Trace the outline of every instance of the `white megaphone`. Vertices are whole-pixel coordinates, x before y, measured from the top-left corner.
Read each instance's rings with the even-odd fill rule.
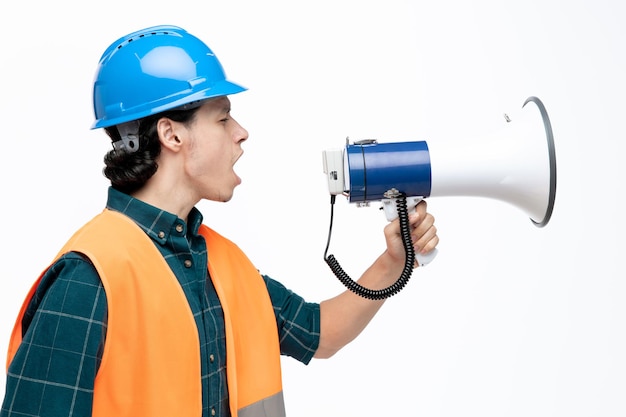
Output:
[[[401,194],[413,208],[423,198],[443,196],[471,196],[492,198],[512,204],[526,213],[537,227],[544,227],[550,220],[555,202],[556,188],[556,160],[553,133],[549,118],[543,103],[537,97],[530,97],[524,103],[518,114],[505,115],[503,128],[495,134],[479,140],[460,141],[452,146],[443,147],[436,142],[428,143],[422,141],[412,142],[379,143],[374,140],[361,141],[346,145],[344,149],[323,151],[324,170],[331,195],[345,195],[352,204],[367,205],[372,201],[382,201],[388,221],[397,217],[394,201]],[[423,264],[428,263],[430,259],[418,261]]]

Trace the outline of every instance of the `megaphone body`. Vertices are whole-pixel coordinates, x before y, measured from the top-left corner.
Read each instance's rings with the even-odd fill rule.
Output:
[[[548,115],[542,102],[537,97],[529,97],[518,115],[505,116],[502,130],[483,139],[456,141],[455,145],[445,147],[435,142],[431,143],[424,141],[380,143],[375,140],[365,140],[346,145],[344,149],[323,151],[324,171],[327,177],[330,194],[347,196],[349,202],[361,205],[376,201],[382,201],[388,220],[394,217],[392,201],[399,195],[408,197],[414,205],[423,198],[443,196],[471,196],[492,198],[512,204],[527,214],[536,226],[543,227],[550,221],[554,205],[556,190],[556,160],[553,133]]]

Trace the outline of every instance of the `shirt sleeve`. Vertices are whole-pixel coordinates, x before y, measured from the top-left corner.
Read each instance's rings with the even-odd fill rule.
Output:
[[[267,276],[263,275],[273,306],[279,333],[281,354],[292,357],[305,364],[309,363],[319,345],[320,331],[320,311],[319,304],[306,302],[303,298],[293,292],[280,283]]]
[[[0,413],[0,417],[34,415],[42,417],[92,416],[94,382],[105,340],[107,303],[105,293],[98,275],[91,263],[76,253],[69,253],[61,258],[45,273],[22,321],[24,331],[22,343],[8,369],[5,396]]]

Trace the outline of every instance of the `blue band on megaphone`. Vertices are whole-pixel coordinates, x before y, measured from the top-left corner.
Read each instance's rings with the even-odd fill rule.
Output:
[[[426,141],[409,142],[381,143],[371,141],[364,143],[350,144],[346,146],[349,181],[349,202],[364,202],[380,200],[384,199],[387,191],[394,189],[408,196],[429,197],[431,190],[431,170],[429,150]]]

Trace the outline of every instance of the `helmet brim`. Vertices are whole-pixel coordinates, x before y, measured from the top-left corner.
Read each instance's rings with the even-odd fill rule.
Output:
[[[140,112],[135,112],[132,108],[123,110],[121,115],[113,119],[102,118],[95,121],[91,127],[93,129],[104,128],[140,119],[180,107],[193,102],[197,102],[219,97],[233,95],[247,90],[247,88],[227,80],[223,80],[215,83],[209,88],[205,89],[184,97],[178,100],[171,100],[171,98],[165,103]]]

